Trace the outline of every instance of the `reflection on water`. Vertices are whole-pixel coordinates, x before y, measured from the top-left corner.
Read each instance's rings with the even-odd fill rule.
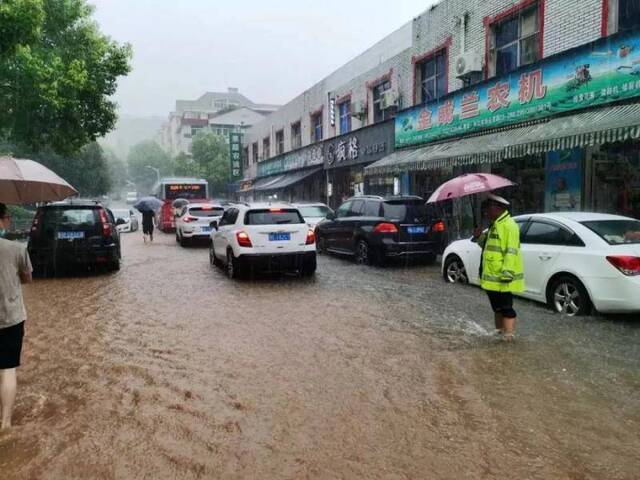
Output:
[[[529,302],[517,302],[521,319],[515,344],[501,344],[492,334],[491,315],[484,295],[478,289],[444,285],[435,267],[377,269],[357,266],[346,260],[322,257],[316,279],[272,278],[233,283],[209,267],[206,249],[176,247],[172,236],[160,236],[153,245],[143,245],[139,235],[123,236],[125,260],[118,274],[40,280],[26,289],[29,317],[14,432],[0,436],[0,470],[3,478],[182,478],[588,478],[637,479],[640,417],[640,323],[630,319],[565,319]]]

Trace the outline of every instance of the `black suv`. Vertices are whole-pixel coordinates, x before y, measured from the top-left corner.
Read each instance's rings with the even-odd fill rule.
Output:
[[[340,254],[353,255],[358,263],[366,264],[375,263],[382,264],[386,259],[395,258],[413,259],[428,262],[434,262],[438,254],[442,253],[446,244],[446,231],[444,222],[431,215],[422,197],[412,196],[393,197],[362,196],[349,199],[337,209],[336,213],[318,225],[316,230],[318,250],[322,252],[328,251]]]
[[[112,212],[104,207],[99,202],[74,200],[49,204],[38,208],[29,234],[28,251],[36,274],[55,274],[70,265],[87,267],[104,266],[114,271],[120,269],[121,251],[120,238]]]

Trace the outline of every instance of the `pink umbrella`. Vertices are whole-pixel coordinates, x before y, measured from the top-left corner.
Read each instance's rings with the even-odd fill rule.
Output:
[[[22,160],[9,157],[0,157],[0,203],[20,204],[63,200],[78,193],[72,186],[48,168],[32,160]]]
[[[426,203],[434,203],[480,193],[487,192],[501,188],[516,185],[508,179],[493,174],[476,173],[472,174],[464,174],[446,182],[435,190]]]

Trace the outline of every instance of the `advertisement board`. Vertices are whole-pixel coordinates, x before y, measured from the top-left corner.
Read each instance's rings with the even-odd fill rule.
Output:
[[[578,211],[581,209],[582,195],[582,178],[583,150],[579,148],[561,151],[555,151],[547,153],[545,171],[545,212],[572,211]]]
[[[547,58],[537,63],[517,70],[506,76],[495,78],[459,91],[432,102],[399,112],[395,120],[395,147],[403,147],[425,143],[522,122],[628,99],[640,97],[640,32],[635,31],[609,37]]]
[[[233,132],[229,134],[230,160],[230,181],[235,182],[241,180],[243,177],[242,146],[242,134],[238,132]]]

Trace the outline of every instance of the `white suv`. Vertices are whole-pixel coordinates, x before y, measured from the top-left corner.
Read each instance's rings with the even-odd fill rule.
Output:
[[[205,203],[195,203],[182,206],[176,216],[176,240],[181,246],[185,246],[190,242],[197,239],[208,240],[212,231],[211,222],[220,220],[225,209],[220,205]]]
[[[210,264],[225,268],[229,278],[236,278],[246,273],[296,271],[305,276],[312,276],[316,269],[315,233],[309,227],[297,208],[284,204],[236,204],[225,212],[218,225],[214,225],[211,235]]]

